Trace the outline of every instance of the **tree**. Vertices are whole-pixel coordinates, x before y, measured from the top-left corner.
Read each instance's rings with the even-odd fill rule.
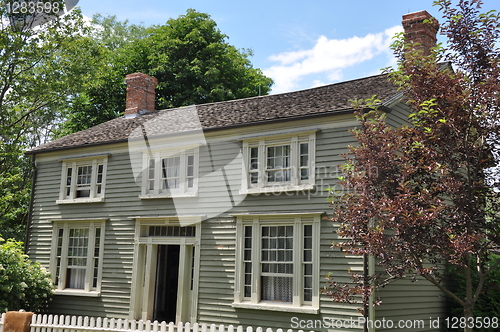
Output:
[[[37,311],[46,307],[52,297],[53,291],[52,282],[49,274],[40,264],[31,262],[23,253],[22,248],[22,243],[11,240],[4,241],[0,237],[0,313],[8,311],[14,311],[22,309],[30,311]]]
[[[127,20],[123,22],[117,21],[115,16],[103,16],[97,13],[91,21],[91,25],[86,34],[74,42],[71,46],[72,50],[71,54],[75,61],[80,60],[81,66],[85,69],[80,76],[79,86],[68,99],[63,115],[64,120],[56,131],[55,136],[59,137],[88,128],[118,117],[124,111],[126,86],[124,80],[126,74],[141,70],[146,67],[142,62],[138,66],[137,61],[143,51],[134,48],[138,41],[148,35],[146,27],[142,25],[129,24]]]
[[[250,50],[239,50],[225,41],[228,37],[218,29],[216,23],[209,15],[190,9],[185,15],[169,20],[165,24],[146,28],[116,21],[114,17],[94,17],[94,23],[102,27],[97,29],[90,35],[95,53],[100,55],[101,63],[92,69],[93,80],[89,81],[71,101],[66,114],[67,121],[63,125],[63,130],[59,135],[66,134],[87,128],[117,117],[123,113],[125,107],[126,87],[124,83],[125,75],[135,72],[141,72],[158,78],[156,109],[161,109],[213,102],[268,94],[273,81],[257,69],[253,68],[249,59],[252,54]]]
[[[499,146],[500,120],[500,53],[497,45],[500,35],[500,15],[496,12],[480,14],[481,1],[460,0],[456,8],[452,7],[451,1],[441,0],[435,2],[442,12],[445,20],[441,31],[450,40],[447,48],[437,47],[428,55],[412,49],[401,38],[392,45],[399,60],[397,68],[390,70],[389,77],[405,93],[412,111],[408,119],[410,126],[394,128],[387,124],[383,113],[376,111],[378,101],[374,99],[358,105],[359,128],[353,131],[358,146],[352,146],[346,159],[341,184],[347,189],[333,197],[335,212],[332,221],[340,224],[338,233],[347,239],[338,245],[350,253],[375,257],[383,272],[369,276],[353,275],[354,285],[333,284],[326,292],[339,301],[350,301],[355,293],[367,300],[373,289],[384,286],[397,279],[422,277],[437,287],[463,307],[468,324],[465,330],[471,331],[474,307],[490,274],[500,263],[497,256],[490,254],[499,250],[500,240],[500,206],[499,193],[494,190],[487,172],[495,163],[495,148]],[[464,274],[465,280],[465,296],[460,297],[449,289],[443,281],[443,267],[449,263]],[[455,69],[443,68],[443,60],[450,61]],[[477,279],[472,278],[473,270],[477,271]],[[367,107],[375,110],[364,112]]]
[[[8,7],[1,5],[0,10],[0,214],[0,230],[6,235],[22,239],[23,223],[27,220],[31,166],[23,155],[24,151],[39,144],[49,137],[55,123],[60,117],[61,107],[65,105],[66,97],[76,85],[79,63],[70,61],[67,52],[71,43],[78,38],[78,33],[84,30],[81,14],[76,10],[61,18],[54,14],[52,19],[34,28],[30,16],[22,13],[13,17],[7,11]]]
[[[161,108],[182,106],[249,97],[268,93],[272,84],[272,80],[264,76],[260,70],[254,69],[248,59],[253,53],[249,50],[239,50],[226,42],[227,36],[221,33],[215,22],[209,15],[189,9],[186,14],[176,19],[170,19],[165,25],[152,28],[150,37],[144,41],[143,48],[150,49],[148,60],[151,75],[156,77],[159,81],[158,92],[158,101]]]

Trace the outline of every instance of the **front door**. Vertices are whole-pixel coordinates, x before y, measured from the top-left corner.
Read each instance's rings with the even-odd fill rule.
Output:
[[[136,227],[137,237],[134,252],[134,265],[132,273],[132,283],[130,307],[130,319],[153,320],[178,323],[195,322],[197,314],[199,262],[200,258],[200,223],[195,226],[188,226],[166,225],[154,226],[146,224]]]
[[[180,246],[178,245],[159,245],[158,248],[157,259],[156,278],[155,295],[153,311],[153,319],[160,321],[175,322],[176,320],[177,299],[178,295],[179,262]]]

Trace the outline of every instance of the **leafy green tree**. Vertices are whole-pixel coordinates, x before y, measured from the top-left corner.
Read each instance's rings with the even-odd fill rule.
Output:
[[[436,1],[445,19],[441,32],[449,38],[448,50],[437,47],[428,55],[413,49],[400,39],[393,45],[399,60],[398,67],[390,72],[390,79],[404,91],[413,112],[408,119],[410,126],[394,128],[386,123],[384,114],[374,111],[363,113],[364,107],[376,108],[376,99],[358,106],[359,128],[353,131],[358,144],[350,148],[343,171],[342,185],[347,189],[334,197],[335,215],[331,220],[341,224],[339,234],[347,239],[339,245],[351,253],[374,256],[384,272],[369,276],[353,275],[355,285],[350,287],[333,283],[327,292],[338,300],[350,300],[353,294],[363,295],[365,302],[374,288],[386,286],[394,280],[421,277],[436,286],[462,307],[467,324],[464,331],[471,331],[474,324],[474,308],[492,273],[500,264],[498,257],[490,254],[500,249],[500,193],[494,190],[486,171],[495,165],[495,150],[500,144],[500,51],[497,44],[500,39],[500,16],[496,11],[480,14],[481,1],[460,0],[456,8],[452,6],[451,1]],[[442,272],[444,264],[450,264],[464,276],[464,293],[453,292],[444,281]],[[449,60],[455,69],[443,68],[443,60]]]
[[[34,29],[28,18],[16,17],[15,24],[9,24],[11,16],[3,4],[0,9],[0,156],[0,230],[3,234],[21,239],[24,223],[27,219],[31,170],[29,163],[23,155],[24,151],[41,143],[49,137],[55,123],[60,120],[60,109],[66,106],[67,97],[77,85],[79,64],[73,61],[75,57],[69,57],[67,51],[71,43],[79,38],[78,34],[84,31],[82,16],[80,12],[74,11],[63,17],[56,16]]]
[[[22,247],[22,243],[11,240],[4,241],[0,238],[0,312],[15,311],[22,309],[29,311],[38,311],[45,308],[52,297],[53,291],[52,282],[49,274],[40,264],[31,262],[23,252]]]
[[[150,37],[144,40],[143,47],[151,51],[148,55],[148,62],[151,75],[157,78],[159,82],[158,91],[158,103],[161,108],[173,107],[227,100],[255,96],[261,94],[267,94],[270,90],[272,80],[264,76],[260,70],[252,67],[249,58],[252,54],[250,50],[239,50],[226,42],[227,36],[220,32],[215,21],[211,19],[209,15],[191,9],[177,19],[170,19],[165,25],[152,28]]]
[[[226,41],[228,37],[218,29],[216,23],[209,15],[191,9],[178,18],[168,20],[166,24],[145,28],[140,25],[132,25],[127,22],[119,22],[113,17],[95,16],[94,21],[97,27],[88,37],[88,50],[95,53],[96,64],[90,69],[93,78],[82,85],[82,90],[71,99],[66,115],[67,120],[62,126],[61,135],[84,129],[115,118],[124,112],[125,107],[126,89],[124,81],[126,75],[135,72],[141,72],[156,77],[159,81],[156,97],[156,109],[160,109],[207,103],[268,94],[273,82],[258,69],[253,68],[249,59],[252,54],[250,50],[238,50]]]
[[[56,136],[62,136],[94,126],[117,117],[124,111],[126,86],[124,81],[125,75],[140,70],[144,70],[145,66],[137,64],[137,59],[143,51],[134,47],[139,40],[148,36],[144,26],[131,24],[127,21],[121,22],[116,20],[115,16],[103,16],[97,13],[92,20],[92,26],[86,35],[81,37],[71,45],[71,55],[76,61],[81,60],[81,66],[84,70],[80,76],[79,86],[69,98],[64,113],[64,120],[56,131]]]

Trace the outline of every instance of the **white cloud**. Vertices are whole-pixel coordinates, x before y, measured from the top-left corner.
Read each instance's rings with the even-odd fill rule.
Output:
[[[320,36],[317,40],[315,45],[311,49],[288,52],[270,56],[269,60],[280,63],[264,70],[264,74],[270,77],[274,80],[275,84],[273,88],[274,93],[286,92],[292,90],[297,87],[299,81],[306,75],[322,73],[326,74],[327,78],[332,81],[338,80],[342,78],[342,69],[352,66],[371,59],[382,52],[390,53],[389,46],[395,33],[402,31],[402,27],[396,26],[379,33],[373,34],[369,34],[363,37],[359,37],[355,36],[347,39],[329,39],[324,36]]]

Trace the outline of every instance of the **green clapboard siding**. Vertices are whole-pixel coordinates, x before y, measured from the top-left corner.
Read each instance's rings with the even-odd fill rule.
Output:
[[[197,197],[176,199],[175,206],[171,198],[155,199],[141,199],[140,177],[135,181],[126,144],[117,144],[91,149],[64,151],[57,154],[53,153],[37,155],[37,182],[34,193],[33,221],[30,229],[29,256],[48,268],[50,260],[52,236],[52,220],[65,219],[106,218],[104,256],[100,297],[91,297],[56,295],[49,309],[50,313],[129,318],[131,289],[133,269],[135,223],[134,216],[161,216],[176,215],[176,208],[187,211],[192,215],[207,215],[210,219],[202,221],[201,230],[198,305],[196,314],[200,323],[218,323],[290,329],[292,318],[307,320],[339,319],[346,320],[359,317],[357,310],[361,305],[349,305],[336,303],[326,296],[321,296],[319,315],[293,314],[275,311],[233,308],[235,276],[235,248],[236,222],[232,214],[244,213],[311,212],[323,211],[328,216],[336,212],[329,206],[327,188],[336,187],[339,166],[344,161],[340,155],[348,152],[347,145],[355,143],[349,130],[354,123],[339,124],[335,117],[307,121],[308,128],[318,127],[316,135],[316,189],[307,192],[249,195],[232,206],[231,199],[238,200],[242,170],[241,149],[242,143],[234,133],[226,138],[208,139],[209,146],[200,147],[199,177],[204,179]],[[61,158],[88,154],[109,152],[104,202],[81,204],[55,204],[58,198],[61,178]],[[362,258],[347,256],[331,247],[331,243],[339,240],[334,224],[325,219],[321,223],[320,254],[320,287],[328,286],[325,276],[331,273],[337,281],[349,282],[349,271],[362,271]],[[414,291],[415,296],[421,296],[424,290],[428,302],[408,301],[395,290],[388,293],[388,302],[376,310],[377,314],[398,317],[406,315],[396,307],[402,303],[413,311],[439,307],[439,302],[433,301],[437,294],[427,288]],[[389,114],[389,119],[395,124],[403,122],[405,107],[399,107]],[[262,127],[242,129],[246,135],[284,128],[275,126],[271,128]],[[232,190],[233,196],[228,198],[226,185],[221,186],[221,173],[225,183]],[[287,123],[291,129],[297,130],[302,122]],[[230,204],[225,211],[220,209],[221,204]],[[137,155],[133,155],[132,161],[140,164]],[[429,309],[421,314],[431,314]]]

